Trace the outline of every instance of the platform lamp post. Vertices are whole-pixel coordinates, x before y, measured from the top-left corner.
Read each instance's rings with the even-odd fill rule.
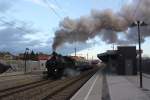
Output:
[[[139,50],[139,66],[140,80],[140,88],[143,88],[142,73],[142,54],[141,50],[142,52],[141,47],[141,37],[140,30],[140,26],[147,26],[147,24],[143,21],[134,21],[136,22],[132,23],[130,27],[134,27],[137,26],[138,30],[138,36]]]
[[[26,73],[27,68],[26,64],[27,66],[27,57],[29,49],[30,48],[26,48],[25,50],[24,57],[25,65],[24,69],[24,73]]]

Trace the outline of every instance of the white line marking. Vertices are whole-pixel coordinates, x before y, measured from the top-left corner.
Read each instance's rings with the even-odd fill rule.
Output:
[[[83,87],[88,84],[88,82],[93,80],[95,76],[95,73],[83,86]],[[69,100],[75,100],[75,99],[80,92],[80,90],[78,90],[78,92]],[[81,87],[81,89],[82,89],[82,88]]]
[[[85,100],[87,100],[95,84],[98,78],[98,75],[97,75],[94,81],[87,94],[84,99]]]

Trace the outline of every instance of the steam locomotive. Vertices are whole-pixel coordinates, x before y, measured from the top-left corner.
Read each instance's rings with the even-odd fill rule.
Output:
[[[76,75],[80,73],[82,71],[87,70],[92,68],[89,63],[89,62],[84,59],[78,59],[78,60],[73,58],[73,57],[68,56],[64,56],[60,55],[55,52],[54,53],[53,51],[52,56],[49,60],[47,60],[46,64],[47,72],[47,76],[53,78],[61,78],[63,76],[68,76],[72,74],[72,75]]]

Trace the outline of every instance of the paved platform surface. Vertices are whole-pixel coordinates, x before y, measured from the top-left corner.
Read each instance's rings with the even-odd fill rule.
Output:
[[[132,83],[125,78],[125,76],[109,76],[111,75],[107,76],[107,80],[108,84],[109,92],[111,100],[150,100],[150,99],[140,88],[136,87],[136,85]]]
[[[148,95],[150,98],[150,75],[148,74],[144,74],[143,72],[143,87],[142,91]],[[128,80],[132,83],[138,88],[140,87],[140,78],[139,77],[141,76],[137,75],[135,76],[126,76],[127,81]]]
[[[136,76],[131,76],[129,80],[128,77],[130,76],[126,76],[110,75],[106,75],[106,82],[102,82],[105,80],[103,80],[104,75],[102,75],[101,71],[99,71],[81,88],[76,93],[71,99],[72,100],[104,100],[106,99],[101,98],[105,95],[103,89],[106,89],[102,87],[105,85],[103,84],[107,84],[108,88],[108,91],[107,91],[109,95],[106,96],[109,96],[109,99],[106,100],[149,100],[150,100],[150,97],[143,91],[144,90],[140,88],[135,84],[135,80],[138,79],[134,77]],[[148,82],[147,84],[146,86],[148,86]],[[150,84],[149,85],[150,88]],[[150,80],[149,82],[150,83]]]
[[[70,99],[73,100],[100,100],[100,99],[102,95],[102,76],[101,71],[98,71],[84,86]]]

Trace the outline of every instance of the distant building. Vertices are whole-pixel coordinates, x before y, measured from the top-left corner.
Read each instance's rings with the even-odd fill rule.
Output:
[[[50,57],[50,55],[42,54],[40,55],[39,53],[38,57],[38,61],[41,60],[48,60]]]
[[[0,52],[0,59],[3,60],[12,60],[16,57],[15,56],[8,52]]]
[[[17,59],[24,60],[24,53],[20,53],[17,58]]]
[[[106,63],[107,63],[108,67],[108,69],[112,72],[114,72],[120,75],[136,75],[137,73],[137,62],[136,58],[137,54],[136,47],[134,46],[118,46],[117,50],[108,50],[107,52],[103,53],[97,55],[99,59]]]
[[[46,61],[52,56],[44,54],[39,54],[38,57],[38,59],[41,71],[42,70],[46,70]]]
[[[46,54],[40,53],[38,54],[34,54],[34,56],[31,54],[27,54],[26,57],[27,66],[30,67],[28,66],[32,67],[30,68],[32,71],[37,70],[46,70],[46,62],[50,57],[51,56]],[[20,53],[18,56],[18,59],[24,61],[25,59],[25,54],[24,53]]]
[[[85,57],[79,56],[70,56],[71,58],[77,61],[85,61],[86,60]]]

